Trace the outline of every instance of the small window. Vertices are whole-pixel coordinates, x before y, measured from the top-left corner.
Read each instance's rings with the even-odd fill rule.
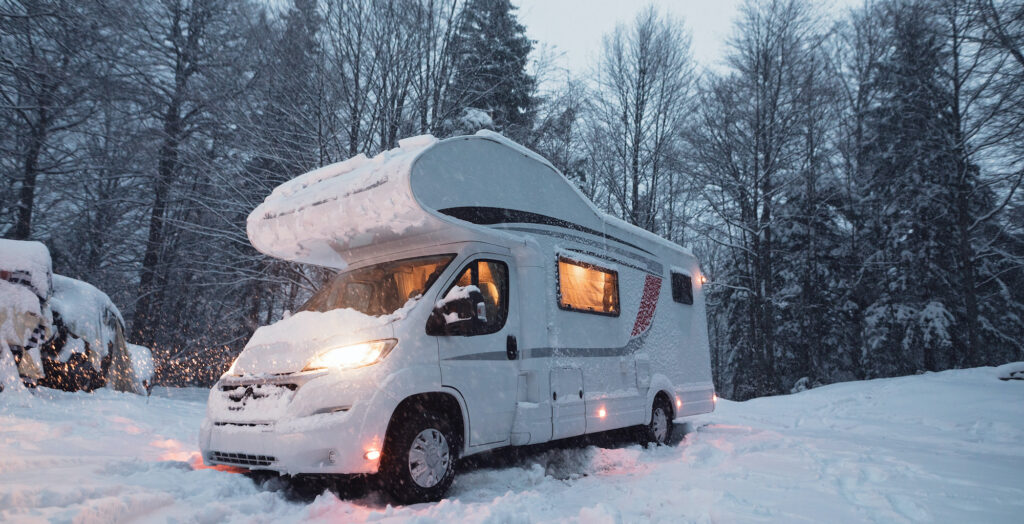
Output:
[[[619,296],[617,280],[617,272],[594,265],[560,257],[558,261],[559,284],[558,293],[559,307],[567,310],[614,316],[619,316]]]
[[[678,303],[692,305],[693,301],[692,278],[688,275],[672,272],[671,276],[673,300]]]
[[[508,297],[509,293],[508,268],[506,264],[502,262],[489,260],[477,260],[466,266],[453,285],[440,296],[445,297],[455,286],[465,287],[474,286],[478,288],[483,297],[486,318],[486,322],[478,323],[471,322],[454,330],[459,334],[467,336],[490,334],[498,332],[503,328],[508,315],[509,301]]]

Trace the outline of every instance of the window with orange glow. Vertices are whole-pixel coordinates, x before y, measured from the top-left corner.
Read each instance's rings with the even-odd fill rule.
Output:
[[[619,301],[617,272],[594,265],[560,257],[558,261],[559,284],[558,297],[560,308],[575,311],[615,316],[619,315]]]

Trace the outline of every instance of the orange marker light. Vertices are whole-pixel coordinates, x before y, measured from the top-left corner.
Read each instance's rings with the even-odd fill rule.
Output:
[[[607,413],[606,412],[605,408],[601,407],[603,408],[599,408],[597,414],[599,418],[605,418]]]
[[[676,399],[676,408],[679,409],[682,407],[682,402],[680,398],[678,396]]]
[[[381,454],[379,450],[374,449],[370,449],[364,455],[367,460],[375,460],[379,459]]]
[[[713,403],[717,404],[718,397],[716,392],[715,394],[714,392],[713,397]]]

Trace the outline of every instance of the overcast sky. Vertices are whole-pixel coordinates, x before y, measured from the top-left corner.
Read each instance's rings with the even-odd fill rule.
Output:
[[[526,26],[528,36],[540,44],[549,44],[565,56],[560,65],[577,74],[587,72],[599,53],[603,35],[613,30],[618,23],[631,23],[639,11],[651,3],[664,12],[683,19],[692,36],[694,56],[700,65],[713,66],[720,63],[726,51],[726,41],[743,0],[654,0],[649,2],[626,0],[511,0],[518,7],[519,20]],[[828,10],[838,11],[842,7],[859,3],[858,0],[818,0],[813,3]]]

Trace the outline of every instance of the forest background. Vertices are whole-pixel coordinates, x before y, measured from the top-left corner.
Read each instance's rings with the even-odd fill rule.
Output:
[[[750,0],[741,8],[721,66],[703,68],[694,61],[687,24],[650,6],[607,35],[585,74],[560,69],[549,48],[529,39],[509,0],[295,0],[270,4],[253,0],[0,0],[0,237],[44,241],[53,255],[55,272],[88,281],[108,293],[125,314],[129,341],[152,347],[161,384],[210,384],[224,371],[255,329],[298,307],[328,272],[263,256],[249,245],[245,217],[275,186],[303,172],[362,153],[370,155],[395,147],[400,138],[427,133],[444,137],[491,128],[543,154],[603,210],[695,250],[709,279],[707,298],[715,383],[722,396],[737,399],[790,392],[826,383],[1002,363],[1024,357],[1024,17],[1024,0],[871,0],[836,14],[809,0]]]

